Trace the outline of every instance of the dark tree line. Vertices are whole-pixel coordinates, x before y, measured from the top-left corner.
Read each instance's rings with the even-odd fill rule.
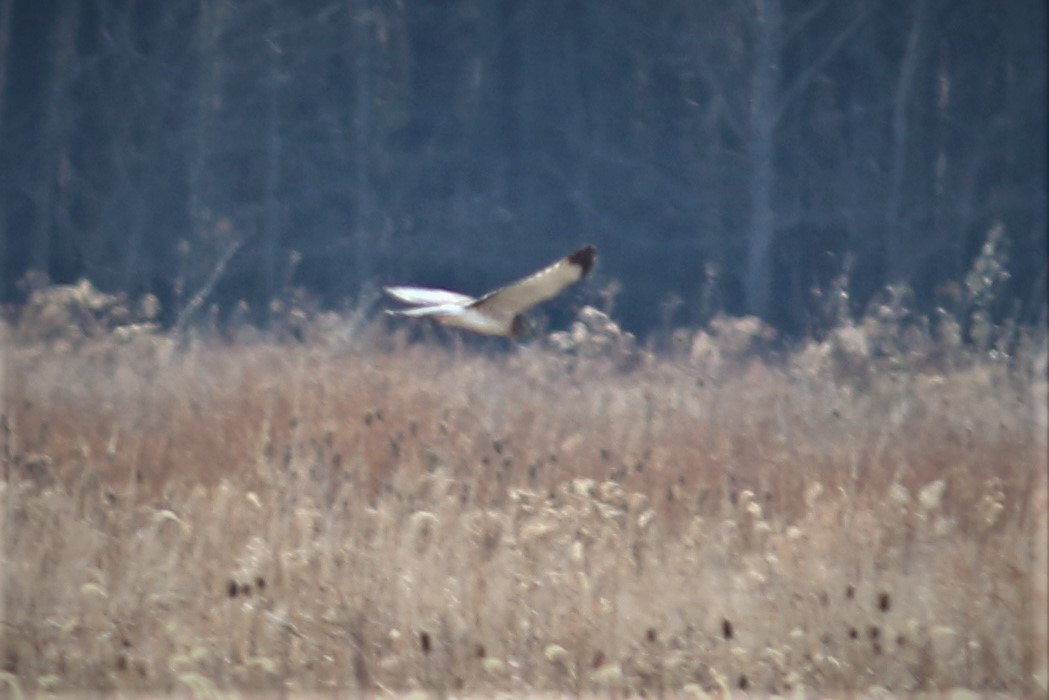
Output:
[[[174,314],[226,259],[211,299],[227,306],[245,298],[263,319],[267,302],[296,284],[335,307],[374,283],[403,280],[481,291],[587,241],[600,246],[602,279],[622,282],[615,313],[632,329],[649,331],[679,299],[674,323],[701,323],[712,309],[758,314],[785,328],[802,331],[819,313],[818,291],[847,273],[856,310],[887,284],[908,283],[921,303],[932,307],[965,275],[990,229],[1000,225],[1008,243],[1010,312],[1035,321],[1046,307],[1046,7],[1043,0],[991,3],[980,0],[807,1],[783,0],[574,0],[558,3],[475,0],[435,3],[382,0],[201,0],[178,2],[127,0],[0,0],[0,292],[6,301],[18,300],[17,280],[33,268],[62,283],[86,276],[104,289],[157,293]]]

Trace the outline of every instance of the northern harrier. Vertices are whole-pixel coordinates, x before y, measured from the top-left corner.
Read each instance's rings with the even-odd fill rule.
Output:
[[[429,316],[443,324],[487,335],[517,338],[528,333],[532,326],[522,313],[529,308],[554,297],[568,286],[584,278],[593,266],[596,250],[594,246],[587,245],[533,274],[478,298],[446,290],[405,286],[386,287],[385,292],[397,300],[417,308],[386,311],[390,314],[415,317]]]

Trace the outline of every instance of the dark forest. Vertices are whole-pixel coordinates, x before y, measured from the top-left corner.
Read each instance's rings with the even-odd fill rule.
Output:
[[[193,292],[214,278],[208,301],[227,311],[243,299],[263,325],[270,300],[296,292],[329,309],[365,303],[381,283],[410,282],[480,293],[586,243],[595,243],[602,254],[596,280],[575,297],[603,295],[625,327],[645,335],[661,324],[699,325],[716,313],[753,314],[792,334],[818,327],[832,289],[847,286],[850,312],[857,315],[888,288],[907,289],[919,308],[951,307],[989,236],[1004,267],[994,313],[1025,323],[1043,322],[1046,304],[1046,5],[1042,0],[990,3],[979,0],[641,2],[622,0],[551,3],[481,0],[440,3],[363,0],[140,2],[133,0],[0,0],[0,293],[8,305],[25,299],[25,273],[39,270],[57,284],[86,278],[105,291],[158,295],[170,323]]]

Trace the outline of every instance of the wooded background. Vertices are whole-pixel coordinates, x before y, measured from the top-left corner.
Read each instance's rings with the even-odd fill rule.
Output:
[[[614,280],[621,286],[614,314],[628,329],[644,333],[661,324],[700,324],[715,311],[756,314],[785,330],[803,333],[815,323],[833,281],[847,274],[854,313],[889,284],[907,283],[922,307],[949,303],[992,228],[1004,232],[1000,254],[1010,274],[998,312],[1026,321],[1044,320],[1046,280],[1046,1],[926,0],[565,0],[459,0],[444,2],[377,0],[0,0],[0,295],[8,304],[24,297],[17,281],[33,268],[62,283],[86,277],[105,290],[158,294],[171,318],[226,255],[230,258],[209,300],[227,309],[243,298],[264,323],[268,301],[297,286],[336,309],[383,282],[420,283],[478,292],[529,271],[585,242],[597,244],[601,258],[591,297]]]

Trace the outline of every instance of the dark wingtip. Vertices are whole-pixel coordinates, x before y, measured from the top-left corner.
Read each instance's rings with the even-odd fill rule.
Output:
[[[592,245],[586,245],[568,256],[568,261],[573,264],[579,266],[582,270],[582,276],[585,277],[590,271],[593,265],[596,254],[596,248]]]

